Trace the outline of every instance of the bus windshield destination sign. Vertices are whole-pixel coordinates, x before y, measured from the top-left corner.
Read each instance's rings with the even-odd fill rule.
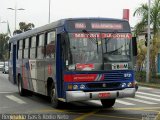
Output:
[[[118,23],[112,23],[114,24],[110,23],[91,23],[92,30],[93,29],[123,29],[123,25]]]

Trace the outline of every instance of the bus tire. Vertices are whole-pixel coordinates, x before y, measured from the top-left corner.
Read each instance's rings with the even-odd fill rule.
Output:
[[[52,107],[56,108],[60,108],[62,103],[62,102],[58,100],[57,93],[56,92],[56,88],[53,82],[50,87],[50,91],[49,91],[51,103]]]
[[[102,106],[105,108],[110,108],[115,104],[115,100],[117,99],[101,99]]]
[[[26,96],[27,95],[27,91],[23,88],[22,78],[19,74],[18,79],[18,89],[20,96]]]

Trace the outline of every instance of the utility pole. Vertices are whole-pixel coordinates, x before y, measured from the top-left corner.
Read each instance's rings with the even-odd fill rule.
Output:
[[[150,70],[150,58],[149,60],[150,56],[150,12],[151,14],[150,7],[150,0],[148,0],[148,34],[147,32],[148,36],[147,41],[148,39],[147,44],[147,50],[146,63],[147,63],[146,68],[146,82],[148,83],[149,82]]]
[[[17,18],[17,10],[26,10],[22,8],[17,9],[17,5],[15,5],[15,8],[8,8],[6,9],[12,10],[16,13],[14,13],[15,19],[14,23],[15,21],[15,29],[16,31]]]
[[[49,14],[48,23],[50,23],[50,10],[51,0],[49,0]]]

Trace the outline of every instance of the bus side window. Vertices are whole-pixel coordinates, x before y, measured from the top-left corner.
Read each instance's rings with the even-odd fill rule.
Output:
[[[44,49],[44,48],[45,34],[41,34],[40,36],[39,34],[39,37],[37,45],[38,46],[37,49],[37,58],[39,59],[43,59],[44,57],[45,52]]]
[[[30,47],[31,45],[30,50],[30,58],[33,59],[36,57],[36,36],[33,36],[31,39],[31,43]]]
[[[18,43],[17,48],[18,54],[17,55],[18,59],[22,59],[22,55],[23,45],[23,40],[19,40]]]
[[[29,49],[28,51],[29,45],[29,38],[26,38],[24,44],[25,42],[24,49],[24,58],[28,58]]]
[[[55,58],[55,31],[51,31],[53,32],[49,32],[47,35],[47,39],[46,52],[46,58]]]

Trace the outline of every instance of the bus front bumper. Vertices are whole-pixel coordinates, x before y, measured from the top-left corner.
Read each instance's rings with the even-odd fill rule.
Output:
[[[126,88],[122,90],[108,91],[98,91],[92,92],[76,91],[66,91],[66,102],[78,101],[91,100],[96,100],[105,99],[109,99],[129,97],[135,97],[135,88]]]

